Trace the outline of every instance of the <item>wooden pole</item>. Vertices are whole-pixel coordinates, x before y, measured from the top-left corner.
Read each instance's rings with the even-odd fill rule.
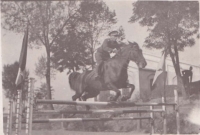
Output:
[[[161,109],[147,110],[141,109],[143,110],[133,110],[127,109],[121,110],[110,109],[106,110],[91,110],[87,111],[81,110],[80,111],[74,110],[75,111],[71,110],[67,111],[63,110],[59,111],[61,110],[43,110],[35,111],[34,114],[37,114],[42,115],[42,114],[46,115],[47,113],[50,114],[97,114],[108,113],[119,114],[123,113],[121,114],[134,113],[143,113],[158,112],[163,112],[163,110]]]
[[[7,119],[7,128],[6,135],[11,135],[12,133],[12,125],[13,111],[13,99],[10,99],[9,102],[8,114]]]
[[[163,111],[162,115],[163,119],[163,134],[166,134],[168,132],[166,131],[167,127],[166,114],[166,106],[164,104],[162,107]],[[162,103],[165,103],[165,100],[163,96],[162,99]]]
[[[126,106],[133,106],[131,107],[136,106],[158,106],[167,105],[165,106],[169,105],[167,106],[175,105],[175,103],[142,103],[126,102],[101,102],[85,101],[74,101],[58,100],[52,100],[48,99],[44,100],[43,99],[40,99],[36,100],[36,103],[53,104],[62,104],[77,105],[89,105],[104,106],[110,106],[108,105],[115,106],[119,106],[117,105]]]
[[[150,113],[151,121],[151,134],[154,134],[154,117],[153,112]],[[150,106],[150,110],[153,110],[153,106]]]
[[[176,105],[175,104],[176,108],[175,106],[176,118],[177,132],[177,134],[180,134],[180,122],[179,109],[179,101],[178,94],[177,90],[174,90],[175,101]]]
[[[141,128],[141,119],[139,119],[137,125],[137,129],[140,130]],[[138,117],[141,117],[141,112],[139,112],[138,115]],[[137,111],[139,109],[137,106]]]
[[[61,128],[64,129],[64,122],[61,122]],[[62,112],[61,117],[62,118],[64,118],[64,114]]]
[[[58,122],[82,122],[97,121],[106,121],[121,120],[131,120],[146,119],[151,119],[151,117],[116,117],[112,118],[68,118],[52,119],[43,119],[33,120],[33,123],[43,123]]]

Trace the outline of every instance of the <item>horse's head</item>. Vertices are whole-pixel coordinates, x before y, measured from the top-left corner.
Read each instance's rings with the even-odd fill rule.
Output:
[[[129,42],[129,44],[124,46],[121,51],[122,55],[128,59],[135,62],[139,68],[144,68],[147,64],[142,52],[142,51],[137,43],[133,42],[135,43]]]

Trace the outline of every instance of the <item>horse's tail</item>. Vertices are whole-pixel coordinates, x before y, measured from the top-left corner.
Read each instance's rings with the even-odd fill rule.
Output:
[[[80,92],[82,92],[85,85],[83,84],[84,80],[83,81],[84,77],[84,73],[74,72],[72,72],[69,76],[68,80],[69,78],[69,84],[70,88],[76,92],[82,93]]]
[[[69,75],[68,79],[69,81],[69,85],[71,89],[75,91],[76,89],[75,85],[77,77],[78,76],[81,74],[77,72],[73,72]]]

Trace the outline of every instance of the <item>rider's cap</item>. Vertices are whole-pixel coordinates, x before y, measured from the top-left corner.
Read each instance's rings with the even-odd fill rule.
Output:
[[[118,30],[117,32],[116,30],[114,31],[109,32],[109,34],[107,35],[112,36],[119,36]]]

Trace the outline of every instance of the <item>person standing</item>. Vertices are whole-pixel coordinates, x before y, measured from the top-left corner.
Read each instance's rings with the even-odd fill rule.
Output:
[[[189,69],[190,70],[184,70],[182,71],[183,81],[185,89],[189,92],[190,90],[190,83],[192,82],[193,72],[192,71],[193,67],[191,65]]]

